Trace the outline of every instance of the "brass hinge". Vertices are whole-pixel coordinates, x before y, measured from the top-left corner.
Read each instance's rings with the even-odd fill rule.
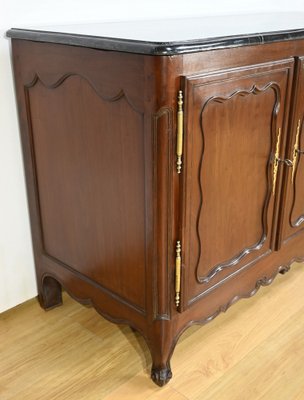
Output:
[[[179,174],[181,173],[182,165],[183,145],[183,92],[180,90],[178,93],[178,101],[177,122],[177,140],[176,151],[177,159],[176,163],[177,173]]]
[[[182,242],[178,241],[176,243],[176,252],[175,271],[175,303],[176,307],[179,307],[180,301],[181,280],[181,243]]]

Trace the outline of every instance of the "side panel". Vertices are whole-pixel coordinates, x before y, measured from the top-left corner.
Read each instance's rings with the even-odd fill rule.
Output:
[[[59,86],[47,88],[40,80],[27,89],[28,99],[28,109],[31,119],[31,130],[39,197],[41,221],[45,254],[69,266],[144,309],[144,299],[141,292],[145,282],[145,240],[144,153],[143,115],[132,108],[123,95],[119,92],[114,98],[103,100],[94,90],[87,80],[78,75],[68,76]],[[136,281],[138,285],[131,284]]]
[[[76,297],[92,298],[90,293],[82,293],[83,286],[71,282],[76,277],[97,289],[109,302],[104,302],[103,309],[105,313],[114,314],[111,310],[111,301],[123,304],[120,312],[127,320],[127,313],[123,307],[144,317],[147,311],[146,297],[147,268],[152,263],[151,239],[152,203],[151,199],[152,161],[151,114],[145,113],[145,60],[143,56],[120,54],[66,46],[15,41],[13,45],[17,94],[19,106],[21,131],[25,160],[38,281],[39,287],[45,274],[52,276],[70,289]],[[120,72],[124,64],[124,75]]]
[[[183,303],[182,308],[185,308],[238,273],[272,252],[274,248],[275,208],[275,200],[280,190],[280,177],[274,178],[274,156],[277,148],[280,158],[285,141],[286,106],[288,102],[289,85],[292,75],[293,62],[288,60],[252,66],[198,76],[189,76],[185,78],[186,109],[185,144],[185,172],[184,191],[185,211],[183,245],[184,274]]]

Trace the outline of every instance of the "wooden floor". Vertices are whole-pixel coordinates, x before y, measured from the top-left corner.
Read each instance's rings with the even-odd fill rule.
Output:
[[[173,378],[165,388],[158,388],[149,379],[151,360],[144,340],[127,327],[118,327],[101,318],[93,309],[83,307],[65,295],[63,306],[48,312],[41,310],[35,299],[0,315],[0,400],[77,400],[150,399],[179,400],[188,399],[221,400],[304,400],[304,265],[295,265],[287,275],[277,277],[271,286],[260,290],[253,298],[239,302],[211,323],[203,327],[192,327],[180,339],[172,359]]]

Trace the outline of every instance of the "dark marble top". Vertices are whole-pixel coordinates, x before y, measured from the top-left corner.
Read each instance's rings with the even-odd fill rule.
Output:
[[[178,18],[141,21],[109,22],[97,23],[77,24],[66,26],[55,26],[12,28],[7,33],[7,37],[42,42],[55,43],[109,50],[154,55],[173,55],[205,51],[213,49],[226,48],[291,40],[304,39],[304,13],[297,13],[273,13],[221,16],[207,16],[191,18]]]

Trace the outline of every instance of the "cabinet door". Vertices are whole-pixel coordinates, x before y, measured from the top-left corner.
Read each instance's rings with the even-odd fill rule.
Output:
[[[276,215],[275,205],[279,194],[282,168],[277,169],[279,173],[275,178],[275,154],[280,157],[285,144],[288,100],[293,69],[293,60],[282,61],[201,75],[183,77],[185,97],[185,149],[184,162],[182,238],[183,274],[181,309],[185,308],[199,299],[211,290],[273,251]]]
[[[280,230],[281,234],[279,238],[279,245],[281,241],[285,242],[294,235],[300,233],[304,228],[304,153],[304,90],[304,57],[297,59],[296,74],[294,88],[294,100],[290,123],[290,135],[287,148],[286,157],[292,161],[292,167],[286,169],[284,179],[285,183],[286,193],[282,200],[281,208],[282,212],[281,215],[282,229]]]

